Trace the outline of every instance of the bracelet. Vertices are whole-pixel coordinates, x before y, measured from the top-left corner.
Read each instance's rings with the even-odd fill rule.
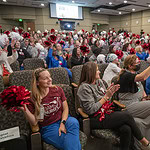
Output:
[[[105,102],[109,100],[110,99],[106,99],[105,97],[102,98],[106,101]]]

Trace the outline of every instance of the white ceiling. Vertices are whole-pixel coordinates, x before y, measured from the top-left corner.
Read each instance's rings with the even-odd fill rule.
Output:
[[[135,12],[145,10],[150,9],[150,7],[147,6],[150,5],[150,0],[127,0],[127,2],[125,5],[124,0],[74,0],[74,3],[72,3],[72,0],[7,0],[7,2],[3,2],[3,0],[0,0],[0,4],[7,5],[15,5],[22,6],[37,7],[41,7],[42,9],[41,3],[43,3],[45,8],[46,7],[50,4],[48,3],[62,3],[81,6],[86,7],[91,7],[91,13],[107,14],[110,15],[119,15],[119,13],[120,11],[122,15],[123,14],[131,13],[133,8],[135,9]],[[112,2],[112,5],[109,5],[109,2]],[[98,12],[98,9],[100,9],[100,12]]]

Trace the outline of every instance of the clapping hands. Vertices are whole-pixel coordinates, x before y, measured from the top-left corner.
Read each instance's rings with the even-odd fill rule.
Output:
[[[112,83],[110,87],[108,87],[106,94],[107,97],[111,98],[115,92],[119,90],[120,86],[119,84],[114,85],[114,83]]]

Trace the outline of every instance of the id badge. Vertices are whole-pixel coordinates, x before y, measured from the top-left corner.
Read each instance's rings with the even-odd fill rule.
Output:
[[[37,118],[39,121],[43,121],[44,119],[44,109],[43,105],[40,105],[40,113]]]

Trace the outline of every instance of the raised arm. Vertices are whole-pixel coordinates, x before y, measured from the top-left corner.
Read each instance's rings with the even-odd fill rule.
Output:
[[[146,80],[150,75],[150,66],[141,73],[136,75],[134,82],[135,80],[135,82],[142,81]]]

